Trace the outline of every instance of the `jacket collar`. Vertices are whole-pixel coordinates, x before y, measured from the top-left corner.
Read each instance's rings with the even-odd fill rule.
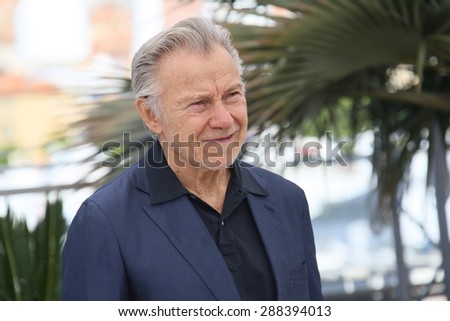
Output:
[[[138,164],[139,167],[145,169],[145,175],[138,175],[137,178],[139,188],[150,194],[150,200],[152,204],[158,204],[174,200],[189,193],[187,189],[182,184],[169,166],[163,152],[159,142],[155,141],[150,148],[148,152],[145,156]],[[252,174],[249,169],[249,165],[243,162],[236,160],[230,168],[232,172],[232,181],[239,187],[250,193],[257,195],[264,196],[268,194],[265,188]]]

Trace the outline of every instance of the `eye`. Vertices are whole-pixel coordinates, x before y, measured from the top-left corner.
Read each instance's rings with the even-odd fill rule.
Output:
[[[225,95],[225,101],[228,103],[232,103],[236,102],[240,100],[242,95],[241,91],[234,91]]]
[[[207,102],[204,100],[201,100],[194,102],[189,105],[189,108],[194,110],[198,110],[205,109],[207,105]]]

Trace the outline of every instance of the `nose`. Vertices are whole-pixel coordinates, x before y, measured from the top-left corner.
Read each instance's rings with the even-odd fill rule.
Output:
[[[231,128],[234,122],[234,119],[229,111],[224,105],[222,102],[217,102],[213,109],[212,110],[212,115],[209,122],[211,128],[222,129],[227,129]]]

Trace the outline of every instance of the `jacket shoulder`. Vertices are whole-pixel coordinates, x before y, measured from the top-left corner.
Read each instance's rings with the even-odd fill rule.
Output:
[[[110,181],[100,187],[91,195],[85,200],[83,204],[95,204],[97,208],[109,216],[115,213],[119,213],[127,208],[131,208],[133,204],[143,203],[139,200],[145,199],[145,194],[137,188],[137,178],[139,175],[143,175],[141,168],[135,164],[121,173]]]
[[[269,192],[284,191],[282,192],[290,191],[294,193],[301,193],[304,197],[304,192],[302,188],[298,185],[291,181],[278,174],[264,168],[258,167],[252,165],[241,161],[239,164],[241,166],[246,170],[250,172],[257,181]]]

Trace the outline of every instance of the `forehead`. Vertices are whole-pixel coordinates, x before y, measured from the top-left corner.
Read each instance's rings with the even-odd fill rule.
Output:
[[[182,85],[185,86],[193,86],[213,81],[217,83],[224,82],[228,82],[236,79],[240,80],[239,66],[228,52],[222,47],[217,45],[208,53],[201,53],[186,49],[179,49],[167,56],[163,58],[160,65],[159,74],[164,89],[166,89],[170,86]]]

